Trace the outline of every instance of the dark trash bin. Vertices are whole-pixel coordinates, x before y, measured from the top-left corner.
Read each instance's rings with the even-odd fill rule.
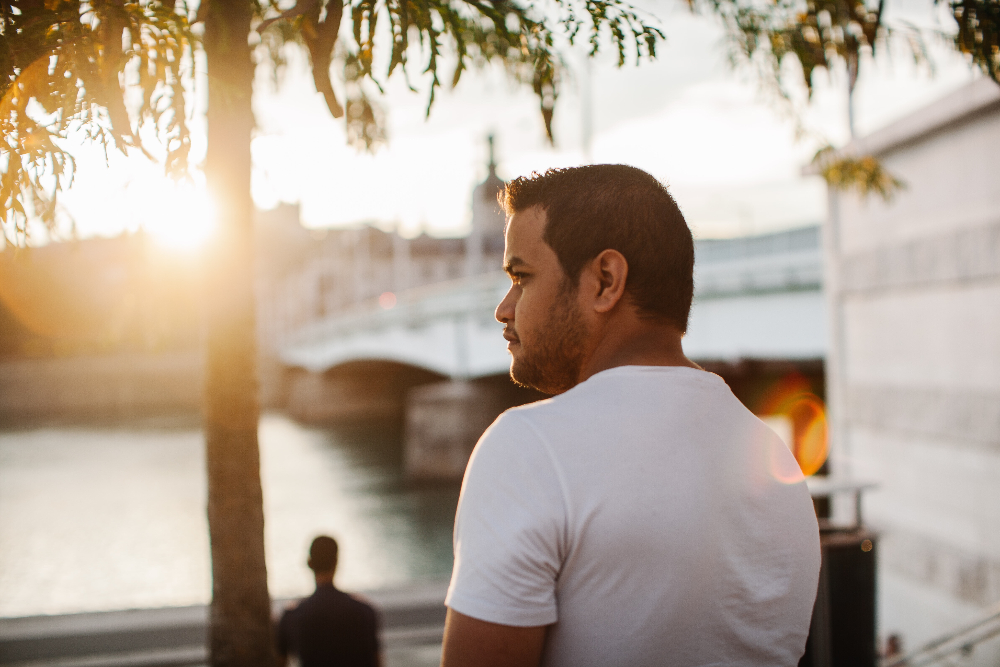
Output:
[[[799,667],[876,667],[878,663],[876,636],[876,535],[863,526],[861,492],[875,487],[872,483],[818,476],[807,480],[819,517],[822,560],[816,601],[805,652],[799,663]],[[829,519],[830,498],[838,494],[853,495],[854,521],[851,526],[833,525]]]
[[[821,530],[822,563],[817,597],[805,653],[799,663],[799,667],[877,667],[875,586],[876,578],[876,535],[864,529],[841,530]]]

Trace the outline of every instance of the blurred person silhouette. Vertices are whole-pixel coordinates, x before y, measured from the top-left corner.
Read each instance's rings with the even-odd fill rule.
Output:
[[[381,667],[382,662],[378,636],[378,616],[371,606],[336,588],[332,582],[338,562],[338,544],[332,537],[321,535],[314,539],[310,547],[307,565],[314,573],[316,588],[314,593],[286,610],[282,615],[277,627],[277,647],[280,666],[288,665],[289,658],[296,659],[301,667]]]

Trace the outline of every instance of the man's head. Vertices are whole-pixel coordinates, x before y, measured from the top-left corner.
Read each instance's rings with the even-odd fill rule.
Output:
[[[641,319],[671,327],[679,335],[685,332],[693,294],[693,239],[685,221],[671,195],[655,178],[637,168],[621,165],[597,165],[555,170],[512,180],[501,198],[508,217],[507,244],[504,262],[514,284],[497,311],[497,319],[505,323],[512,359],[511,374],[516,381],[554,394],[574,386],[592,338],[590,311],[605,313],[625,309]],[[585,274],[598,281],[597,289],[610,288],[610,293],[588,293],[585,307],[577,296]],[[616,287],[614,275],[622,279]]]
[[[312,542],[309,552],[308,566],[318,578],[324,575],[328,575],[332,581],[332,576],[336,569],[338,560],[338,545],[335,539],[328,536],[322,535],[315,538]]]

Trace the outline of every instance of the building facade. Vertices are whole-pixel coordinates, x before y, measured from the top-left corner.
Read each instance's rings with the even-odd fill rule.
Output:
[[[881,533],[879,560],[879,634],[898,634],[910,650],[978,616],[1000,599],[1000,86],[985,78],[846,148],[846,154],[875,154],[907,186],[890,203],[831,190],[824,242],[830,337],[827,373],[834,448],[831,463],[836,474],[879,483],[865,500],[866,520]],[[997,664],[997,641],[978,647],[966,664]]]

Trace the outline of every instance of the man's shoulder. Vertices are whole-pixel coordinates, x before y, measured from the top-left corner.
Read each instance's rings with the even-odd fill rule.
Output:
[[[361,594],[353,593],[342,593],[346,598],[346,604],[359,612],[367,615],[374,616],[377,614],[374,604],[367,598]]]
[[[526,488],[555,490],[562,489],[559,481],[563,448],[557,440],[557,429],[553,430],[548,407],[525,406],[508,411],[499,417],[483,435],[473,450],[465,474],[462,495],[466,505],[478,498],[501,512],[511,496],[525,496]],[[559,497],[549,499],[559,504]]]
[[[473,459],[488,460],[498,457],[505,459],[512,456],[530,456],[532,452],[540,453],[546,448],[545,425],[551,421],[551,399],[545,400],[508,409],[498,417],[482,435],[473,452]]]
[[[502,431],[517,431],[527,436],[545,439],[564,430],[568,426],[585,426],[588,422],[601,418],[607,395],[617,393],[621,384],[636,384],[635,380],[624,374],[626,367],[619,367],[596,375],[561,394],[506,410],[494,423],[491,429]]]
[[[614,416],[626,419],[659,414],[663,405],[695,401],[721,405],[737,402],[722,377],[698,368],[679,366],[618,366],[597,373],[562,394],[549,399],[517,408],[508,412],[521,412],[526,417],[540,424],[557,423],[562,425],[568,422],[582,426]]]
[[[360,594],[344,592],[337,589],[339,604],[350,614],[356,617],[368,619],[374,622],[377,617],[377,612],[373,604],[367,598]]]
[[[572,433],[586,432],[589,424],[602,418],[602,408],[601,389],[594,391],[593,383],[584,382],[562,394],[511,408],[502,413],[484,433],[476,448],[480,457],[486,457],[492,452],[499,456],[528,456],[545,452],[550,455],[562,448],[561,443]]]
[[[325,588],[317,591],[309,597],[304,599],[286,613],[291,615],[302,614],[310,615],[317,613],[324,614],[336,609],[339,613],[347,613],[351,615],[375,618],[377,613],[373,605],[362,596],[351,594],[336,588]]]
[[[592,411],[587,409],[587,405],[593,402],[594,398],[578,390],[579,385],[565,393],[507,409],[496,419],[491,427],[492,430],[519,432],[526,436],[543,437],[548,425],[568,418],[573,419]]]

